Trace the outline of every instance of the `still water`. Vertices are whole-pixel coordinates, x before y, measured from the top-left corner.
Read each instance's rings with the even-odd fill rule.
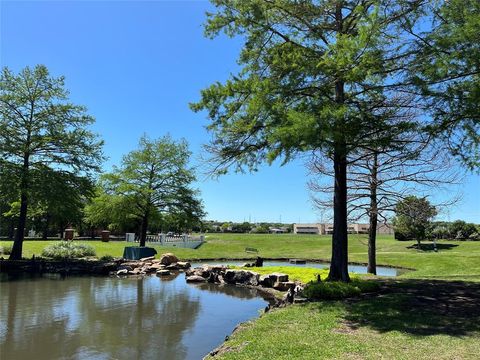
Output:
[[[155,276],[140,278],[78,277],[60,278],[56,276],[28,278],[0,278],[0,360],[49,359],[199,359],[224,341],[225,336],[230,334],[236,324],[258,316],[267,303],[256,290],[230,286],[221,286],[210,284],[191,285],[186,283],[183,273],[161,279]]]

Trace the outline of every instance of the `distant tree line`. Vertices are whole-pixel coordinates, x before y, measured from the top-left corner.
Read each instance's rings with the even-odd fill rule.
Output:
[[[264,222],[259,223],[241,222],[226,222],[210,221],[212,220],[202,222],[202,230],[206,232],[236,233],[252,233],[265,234],[279,231],[286,233],[291,233],[293,230],[293,224],[274,223]]]

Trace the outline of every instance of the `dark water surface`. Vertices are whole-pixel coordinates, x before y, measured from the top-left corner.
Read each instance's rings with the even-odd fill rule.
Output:
[[[224,341],[238,323],[258,316],[259,312],[267,303],[256,290],[237,287],[208,284],[194,285],[186,284],[184,274],[160,279],[155,276],[140,278],[74,277],[62,279],[56,276],[28,278],[8,278],[2,274],[0,285],[0,360],[48,359],[199,359]]]

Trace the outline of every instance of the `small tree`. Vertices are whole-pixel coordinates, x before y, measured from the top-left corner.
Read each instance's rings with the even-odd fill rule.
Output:
[[[153,141],[144,136],[139,140],[139,149],[135,150],[124,156],[120,167],[114,167],[113,171],[102,176],[101,184],[105,191],[107,197],[111,196],[125,217],[135,219],[140,222],[140,246],[144,246],[150,219],[159,213],[182,213],[190,219],[199,219],[204,215],[202,203],[197,197],[198,192],[190,187],[195,178],[193,169],[187,167],[190,155],[186,141],[175,142],[168,135]],[[111,205],[111,201],[105,200],[105,204]]]
[[[0,158],[17,170],[11,175],[16,177],[18,186],[19,210],[17,231],[10,259],[20,259],[22,255],[22,247],[29,203],[30,203],[33,183],[32,173],[46,168],[57,174],[87,174],[93,170],[98,170],[102,156],[101,152],[102,142],[86,128],[95,121],[87,114],[85,107],[68,103],[68,93],[64,88],[64,77],[52,78],[46,67],[39,65],[33,69],[26,67],[17,76],[7,68],[3,69],[0,79]]]
[[[421,240],[425,239],[427,230],[430,225],[432,220],[437,214],[436,208],[425,198],[419,198],[412,195],[397,203],[395,210],[396,216],[393,220],[395,231],[403,236],[407,239],[416,239],[418,243],[418,249],[421,249]]]

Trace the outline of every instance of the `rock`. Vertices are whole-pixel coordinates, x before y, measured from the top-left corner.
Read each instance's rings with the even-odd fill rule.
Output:
[[[151,265],[150,266],[151,269],[160,270],[165,268],[166,266],[159,263],[154,263]]]
[[[273,273],[269,275],[274,278],[276,281],[274,282],[287,282],[288,280],[288,276],[287,274],[279,273]]]
[[[169,265],[173,263],[177,263],[178,261],[178,259],[174,254],[170,253],[164,253],[166,254],[162,254],[160,259],[160,263],[164,265]]]
[[[133,275],[137,275],[141,273],[141,269],[137,267],[138,268],[134,268],[132,271],[128,271],[128,273]]]
[[[296,284],[294,283],[296,282],[276,282],[273,286],[274,289],[281,291],[286,291],[291,289],[292,287],[292,292]]]
[[[240,267],[253,267],[254,265],[255,264],[249,263],[245,263]]]
[[[130,271],[134,269],[130,266],[126,265],[120,265],[118,268],[119,272],[120,270],[124,270],[127,269],[125,270]]]
[[[140,267],[141,263],[137,261],[127,261],[129,262],[125,262],[121,265],[124,266],[128,266],[132,268]]]
[[[128,275],[129,271],[129,270],[125,268],[126,269],[121,269],[116,272],[117,275]]]
[[[179,268],[178,264],[177,263],[173,263],[171,264],[167,266],[166,265],[166,269],[171,270],[178,270]]]
[[[204,277],[197,275],[186,276],[186,282],[206,282],[206,279]]]
[[[308,299],[301,297],[299,297],[295,296],[293,300],[294,303],[304,303],[308,302]]]
[[[158,270],[156,273],[157,276],[165,276],[170,275],[170,271],[168,270]]]
[[[259,257],[257,257],[254,264],[255,267],[263,267],[263,258]]]
[[[142,272],[149,273],[155,272],[159,269],[157,269],[151,266],[146,266],[141,269]]]
[[[259,284],[259,274],[251,271],[244,270],[240,270],[228,269],[223,276],[224,282],[231,284],[242,284],[256,286]]]
[[[279,273],[271,273],[273,274],[264,275],[259,278],[259,282],[262,286],[267,287],[273,287],[275,283],[288,281],[288,276],[287,274]]]
[[[151,261],[155,259],[155,256],[151,256],[149,257],[141,258],[140,261],[143,262]]]
[[[184,262],[178,261],[177,264],[180,267],[178,268],[185,269],[189,269],[191,266],[192,265],[188,262]]]
[[[150,261],[154,264],[158,264],[156,263],[160,264],[161,262],[161,260],[159,259],[153,259]]]

